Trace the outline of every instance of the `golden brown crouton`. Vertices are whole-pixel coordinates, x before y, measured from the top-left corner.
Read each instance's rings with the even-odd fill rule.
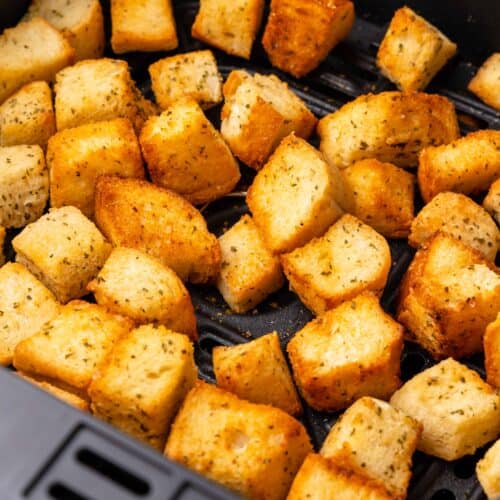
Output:
[[[500,439],[492,446],[491,446],[482,459],[477,463],[476,472],[478,479],[483,489],[489,500],[494,500],[500,498]]]
[[[88,219],[75,207],[68,206],[57,209],[53,209],[35,222],[25,227],[23,231],[13,239],[12,244],[17,254],[16,261],[24,265],[51,290],[60,302],[64,303],[72,299],[81,297],[87,293],[86,286],[97,274],[111,251],[111,247],[93,223]]]
[[[409,8],[405,6],[396,11],[392,19],[387,32],[382,41],[377,56],[377,64],[383,75],[395,83],[401,91],[416,91],[424,89],[437,73],[456,52],[457,46],[435,27]]]
[[[70,205],[79,208],[86,217],[93,218],[94,214],[94,196],[96,179],[101,175],[117,175],[124,177],[144,178],[145,174],[138,141],[130,121],[124,118],[118,118],[113,120],[87,124],[78,127],[63,130],[54,135],[49,142],[47,152],[47,162],[50,173],[50,191],[51,207],[58,207]]]
[[[414,176],[399,168],[389,163],[383,163],[375,159],[365,159],[357,162],[341,171],[344,179],[346,189],[348,193],[346,210],[388,238],[402,238],[408,236],[410,225],[414,216]]]
[[[484,336],[484,349],[486,376],[487,382],[495,388],[500,389],[500,311],[496,319],[487,326]]]
[[[88,284],[87,289],[94,293],[97,303],[111,311],[131,318],[137,323],[157,323],[162,324],[173,331],[186,334],[193,340],[197,340],[196,320],[192,303],[188,292],[182,282],[172,270],[153,257],[143,252],[128,248],[118,247],[113,250],[96,278]]]
[[[445,144],[459,137],[459,130],[454,106],[446,97],[416,92],[403,93],[394,91],[371,94],[361,96],[343,106],[337,111],[322,118],[318,125],[318,133],[321,139],[320,148],[330,163],[340,168],[345,168],[356,161],[367,158],[375,158],[384,162],[389,162],[401,167],[416,167],[418,162],[418,154],[425,146]]]
[[[423,424],[423,431],[417,447],[420,451],[447,460],[455,460],[465,455],[474,453],[476,449],[496,438],[500,433],[500,395],[491,387],[483,381],[477,373],[454,360],[450,358],[416,375],[402,386],[392,397],[390,403]]]
[[[472,92],[488,105],[500,111],[500,93],[499,89],[500,73],[500,53],[498,52],[490,56],[483,64],[468,85],[468,89]]]
[[[295,475],[307,454],[313,451],[306,431],[302,424],[281,410],[273,407],[246,402],[223,390],[203,382],[199,382],[186,398],[174,422],[165,450],[167,457],[212,479],[221,483],[228,488],[248,498],[263,498],[271,500],[284,498]]]
[[[347,36],[353,24],[355,15],[353,3],[349,0],[272,0],[270,13],[262,41],[265,50],[273,66],[289,73],[298,78],[315,69],[334,47]]]
[[[483,199],[483,206],[491,215],[496,221],[500,226],[500,177],[494,182],[490,186],[487,196]]]
[[[194,283],[204,283],[214,280],[220,271],[221,254],[218,242],[215,236],[208,231],[206,223],[199,211],[178,194],[141,180],[104,176],[99,178],[96,185],[96,220],[98,225],[114,246],[122,246],[141,250],[157,258],[165,265],[173,269],[183,281],[190,281]]]
[[[423,199],[428,202],[437,194],[444,191],[452,191],[471,195],[486,191],[494,180],[500,177],[500,131],[494,130],[480,130],[447,144],[436,147],[426,147],[419,156],[418,181]]]
[[[182,401],[197,379],[197,370],[193,356],[193,347],[187,336],[170,331],[163,326],[144,325],[124,336],[117,342],[105,364],[98,370],[88,390],[91,401],[91,407],[94,414],[136,438],[160,450],[163,449],[170,425]]]
[[[292,415],[297,415],[301,413],[302,409],[288,366],[280,346],[280,341],[277,333],[274,332],[244,344],[226,347],[222,346],[215,347],[213,351],[213,366],[218,386],[235,394],[239,397],[254,403],[268,404],[281,409]]]

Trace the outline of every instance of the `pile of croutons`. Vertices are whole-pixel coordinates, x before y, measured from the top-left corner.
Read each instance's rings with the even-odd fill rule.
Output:
[[[24,378],[83,411],[89,411],[182,464],[247,497],[269,499],[405,499],[415,450],[449,461],[468,455],[500,437],[500,270],[494,265],[500,242],[500,130],[479,130],[461,138],[454,106],[446,97],[421,92],[458,49],[443,33],[405,6],[395,13],[378,52],[377,66],[400,90],[360,96],[319,121],[303,101],[276,75],[233,70],[223,83],[214,54],[208,49],[163,57],[149,66],[154,102],[140,92],[125,61],[104,56],[103,12],[98,0],[33,0],[24,20],[0,35],[0,242],[11,230],[15,260],[0,267],[0,360]],[[248,313],[286,283],[316,317],[293,335],[283,353],[279,333],[274,331],[246,343],[212,350],[216,385],[198,380],[193,351],[198,338],[196,316],[186,283],[215,285],[234,314]],[[355,17],[351,0],[272,0],[262,43],[272,65],[298,78],[312,71],[349,32]],[[179,46],[172,6],[167,0],[111,0],[112,50],[117,54],[133,51],[169,51]],[[230,54],[248,60],[263,17],[264,0],[201,0],[191,36]],[[240,188],[240,167],[257,171],[245,197],[250,211],[218,237],[211,233],[199,208]],[[405,239],[417,250],[401,284],[395,318],[379,305],[392,265],[388,239]],[[500,109],[500,54],[494,54],[471,81],[469,89],[489,105]],[[300,417],[304,404],[324,412],[344,411],[316,453]],[[438,362],[402,384],[399,364],[405,340],[419,344]],[[500,445],[498,441],[477,465],[478,478],[490,499],[500,496]],[[487,382],[459,360],[484,350]],[[206,109],[222,104],[220,130],[205,116]],[[414,205],[416,185],[425,204],[417,214]],[[307,142],[317,130],[319,150]]]

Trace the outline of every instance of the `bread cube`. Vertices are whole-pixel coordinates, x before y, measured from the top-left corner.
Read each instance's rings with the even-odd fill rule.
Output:
[[[171,268],[184,281],[190,281],[194,283],[206,283],[215,279],[219,272],[221,263],[221,254],[217,238],[209,232],[203,216],[187,201],[176,193],[137,179],[123,179],[116,177],[103,176],[98,179],[96,186],[96,220],[99,227],[114,246],[122,246],[140,250],[158,259],[165,265]]]
[[[361,159],[375,158],[383,162],[389,162],[401,167],[416,167],[418,162],[418,154],[425,146],[447,144],[460,136],[454,105],[444,96],[412,92],[406,93],[390,91],[374,95],[370,94],[361,96],[343,106],[338,110],[322,118],[318,124],[318,133],[321,139],[320,148],[330,163],[340,168],[344,168]]]
[[[500,311],[495,320],[490,323],[486,328],[483,341],[485,360],[486,378],[488,383],[494,387],[500,390]]]
[[[49,141],[47,152],[47,161],[50,173],[50,198],[52,207],[59,207],[70,205],[79,208],[86,217],[93,218],[94,214],[94,204],[95,185],[97,178],[101,175],[117,175],[124,177],[144,178],[145,174],[139,144],[131,123],[126,118],[118,118],[113,120],[87,124],[78,127],[63,130],[55,134]]]
[[[178,101],[157,117],[151,117],[144,126],[140,135],[140,144],[153,182],[161,187],[168,188],[182,195],[191,203],[202,204],[216,199],[232,191],[240,178],[239,167],[228,146],[194,100],[189,99]]]
[[[491,446],[482,459],[477,463],[476,472],[478,479],[483,489],[489,500],[492,500],[500,497],[500,439],[492,446]]]
[[[485,61],[476,74],[469,83],[468,90],[475,94],[480,99],[493,108],[500,111],[500,94],[499,90],[500,70],[500,52],[498,52],[493,54]]]
[[[87,293],[86,286],[97,274],[111,251],[111,247],[93,223],[88,219],[75,207],[68,206],[57,209],[53,209],[35,222],[29,225],[13,239],[12,244],[17,254],[16,261],[26,266],[56,297],[60,302],[65,303],[72,299],[81,297]]]
[[[196,320],[192,303],[188,292],[182,282],[172,270],[153,257],[143,252],[129,248],[115,247],[97,277],[87,285],[87,289],[94,293],[97,303],[105,307],[112,312],[132,318],[137,323],[159,323],[176,332],[187,334],[192,340],[197,340]]]
[[[38,379],[44,380],[86,399],[86,391],[96,370],[100,367],[119,338],[132,328],[132,321],[113,314],[100,306],[77,300],[73,301],[62,307],[59,314],[46,324],[35,334],[18,343],[15,349],[13,363],[16,369]]]
[[[304,459],[312,450],[308,435],[302,424],[281,410],[265,405],[260,405],[247,402],[221,389],[200,381],[187,396],[174,422],[165,450],[167,457],[212,479],[219,482],[231,490],[249,498],[283,499]]]
[[[469,134],[448,144],[435,147],[426,147],[419,156],[418,181],[423,199],[428,202],[439,193],[445,191],[450,191],[473,195],[486,191],[495,180],[500,177],[500,131],[494,130],[480,130]]]
[[[350,195],[346,197],[348,201],[346,210],[388,238],[403,238],[408,236],[410,226],[414,216],[414,187],[415,179],[413,175],[389,163],[384,163],[374,159],[365,159],[357,162],[342,171],[346,189]]]
[[[221,114],[221,133],[235,155],[245,164],[258,170],[264,164],[283,138],[293,132],[300,137],[306,139],[310,136],[316,124],[316,119],[303,102],[286,84],[274,75],[249,74],[241,70],[236,70],[231,72],[223,87],[225,101]]]
[[[0,266],[4,264],[5,263],[4,246],[5,239],[6,235],[6,230],[4,227],[0,226]]]
[[[263,45],[272,65],[299,78],[305,75],[317,67],[320,63],[337,44],[347,36],[352,27],[355,15],[353,3],[349,0],[320,1],[314,0],[272,0],[271,4],[270,13],[262,41]]]
[[[423,90],[438,72],[456,52],[457,46],[435,27],[408,7],[404,6],[395,12],[388,29],[381,43],[377,56],[377,64],[383,75],[396,84],[401,91],[416,91]]]
[[[490,186],[487,196],[483,199],[483,206],[491,215],[496,221],[500,226],[500,177]]]

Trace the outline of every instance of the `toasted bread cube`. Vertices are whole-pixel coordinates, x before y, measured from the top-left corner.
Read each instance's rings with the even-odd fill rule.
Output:
[[[352,27],[355,15],[353,3],[349,0],[272,0],[270,13],[262,41],[263,45],[272,65],[299,78],[316,68],[334,47],[347,36]]]
[[[313,451],[306,431],[302,424],[281,410],[270,406],[249,403],[221,389],[200,381],[187,396],[174,422],[165,450],[167,457],[212,479],[241,495],[251,498],[281,499],[285,497],[295,475],[307,454]]]
[[[417,421],[383,401],[368,397],[363,397],[350,406],[333,427],[324,442],[320,452],[322,456],[355,472],[380,482],[395,498],[402,499],[406,498],[406,494],[411,476],[412,457],[423,427]],[[373,446],[366,446],[369,442]]]
[[[15,347],[21,341],[38,332],[44,323],[53,319],[59,313],[59,306],[52,293],[22,265],[15,263],[6,263],[0,270],[0,365],[11,365]]]
[[[483,206],[491,215],[496,221],[500,226],[500,177],[490,186],[487,196],[483,199]]]
[[[346,189],[351,196],[345,197],[348,201],[346,210],[388,238],[400,238],[407,237],[414,214],[414,187],[415,179],[413,175],[389,163],[384,163],[374,159],[365,159],[357,162],[342,171]]]
[[[476,472],[478,479],[483,489],[489,500],[493,500],[500,497],[500,439],[492,446],[491,446],[482,459],[477,463]]]
[[[5,239],[6,235],[6,230],[4,227],[0,226],[0,266],[4,264],[5,263],[4,246]]]
[[[495,388],[500,389],[500,311],[496,319],[487,326],[484,336],[484,349],[486,376],[487,382]]]
[[[469,82],[468,89],[488,105],[500,111],[500,94],[499,90],[500,72],[500,53],[498,52],[492,55],[485,61],[471,81]]]
[[[170,425],[182,401],[197,380],[197,369],[194,362],[193,347],[188,337],[182,334],[172,332],[163,326],[145,325],[132,331],[117,342],[105,364],[98,371],[89,388],[92,410],[95,415],[127,433],[159,450],[163,449]]]
[[[215,347],[213,351],[213,366],[218,386],[235,394],[240,398],[251,402],[272,405],[292,415],[297,415],[301,413],[302,409],[288,366],[280,346],[278,334],[274,332],[244,344],[226,347],[222,346]]]
[[[389,162],[401,167],[416,167],[418,162],[418,154],[425,146],[447,144],[460,136],[454,105],[444,96],[413,92],[407,93],[391,91],[374,95],[370,94],[361,96],[343,106],[337,111],[322,118],[318,125],[318,133],[321,139],[320,148],[330,163],[340,168],[344,168],[361,159],[375,158],[383,162]]]
[[[40,329],[38,333],[18,343],[15,349],[13,363],[16,369],[36,378],[41,379],[86,399],[86,391],[94,374],[104,361],[118,339],[130,330],[132,326],[131,320],[115,315],[98,305],[76,300],[62,307],[59,314]]]
[[[35,222],[27,226],[12,242],[16,254],[16,261],[24,265],[51,290],[60,302],[65,303],[72,299],[81,297],[87,293],[86,286],[97,274],[111,251],[111,246],[92,222],[88,219],[75,207],[68,206],[57,209],[53,209]]]
[[[95,185],[97,178],[101,175],[117,175],[124,177],[144,178],[145,174],[139,144],[131,123],[126,118],[118,118],[113,120],[87,124],[74,128],[62,130],[54,135],[49,142],[47,152],[47,161],[50,173],[50,198],[52,207],[59,207],[70,205],[79,208],[86,217],[93,218],[94,214],[94,204]]]
[[[39,145],[19,145],[17,146],[0,147],[0,224],[6,228],[21,227],[36,220],[43,214],[49,194],[49,174],[46,166],[44,153]]]
[[[425,453],[450,461],[473,453],[480,447],[497,438],[500,433],[500,396],[474,371],[452,359],[449,358],[416,375],[395,392],[390,401],[391,405],[401,410],[418,421],[424,426],[417,448]]]
[[[225,101],[221,115],[221,133],[235,155],[245,164],[258,170],[264,164],[283,138],[293,132],[300,137],[306,139],[310,136],[316,124],[316,119],[301,99],[290,90],[287,84],[279,79],[274,75],[249,74],[241,70],[236,70],[231,72],[223,87]]]
[[[405,6],[395,12],[388,29],[381,43],[377,56],[377,64],[383,75],[396,84],[401,91],[416,91],[423,90],[438,72],[456,52],[457,46],[435,27],[409,8]]]
[[[477,194],[488,189],[491,184],[500,176],[500,131],[494,130],[480,130],[447,144],[436,147],[426,147],[419,156],[418,181],[423,199],[428,202],[439,193],[445,191],[451,191],[471,195]]]
[[[204,283],[214,280],[219,273],[221,262],[221,254],[217,238],[209,232],[203,216],[187,201],[176,193],[137,179],[123,179],[116,177],[103,176],[98,179],[96,187],[96,220],[99,227],[114,246],[122,246],[143,251],[159,260],[178,274],[183,281],[190,281],[194,283]]]
[[[197,340],[196,320],[192,303],[188,292],[182,282],[172,270],[153,257],[141,251],[122,247],[115,247],[96,278],[88,284],[87,289],[94,293],[97,303],[105,307],[112,312],[132,318],[137,323],[159,323],[174,331],[188,335],[193,340]]]

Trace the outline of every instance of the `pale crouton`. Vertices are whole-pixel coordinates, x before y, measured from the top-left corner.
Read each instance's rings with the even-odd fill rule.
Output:
[[[102,56],[104,50],[105,40],[104,26],[102,9],[99,0],[32,0],[31,4],[25,17],[27,20],[38,16],[42,17],[61,32],[75,50],[75,61],[86,59],[97,58]]]
[[[49,195],[49,174],[46,166],[44,153],[39,145],[19,145],[17,146],[0,147],[0,224],[6,228],[21,227],[36,220],[43,214]]]
[[[483,206],[491,215],[496,221],[500,226],[500,177],[494,182],[490,186],[487,196],[483,199]]]
[[[321,411],[333,411],[345,408],[358,398],[367,395],[387,399],[400,385],[400,358],[403,346],[403,328],[382,310],[376,296],[370,293],[364,293],[311,321],[292,338],[287,347],[294,376],[301,394],[310,406]]]
[[[222,346],[215,347],[213,351],[213,366],[218,386],[237,395],[241,398],[251,402],[271,405],[281,409],[292,415],[297,415],[301,413],[302,409],[288,366],[280,346],[280,341],[277,333],[274,332],[244,344],[226,347]]]
[[[270,9],[270,13],[262,41],[263,45],[272,65],[299,78],[316,68],[320,63],[337,44],[347,36],[352,27],[355,15],[353,3],[349,0],[272,0]]]
[[[279,79],[274,75],[249,74],[241,70],[236,70],[231,72],[223,87],[225,101],[221,114],[221,133],[235,155],[244,163],[252,168],[259,169],[264,164],[283,138],[293,132],[298,136],[307,139],[311,134],[316,124],[316,119],[301,99],[290,90],[287,84]]]
[[[92,410],[95,415],[127,433],[159,450],[163,449],[170,425],[182,401],[197,379],[197,370],[193,356],[193,347],[188,337],[171,331],[162,326],[144,325],[134,330],[120,339],[114,347],[107,361],[97,372],[88,390]]]
[[[37,80],[52,81],[59,70],[72,63],[74,59],[74,50],[64,36],[42,18],[37,17],[29,21],[20,23],[16,27],[5,30],[0,36],[0,103],[25,84]]]
[[[200,50],[187,53],[180,54],[159,60],[149,66],[149,72],[151,79],[151,85],[157,102],[161,109],[165,109],[173,104],[182,97],[189,97],[196,101],[204,110],[214,106],[222,101],[222,78],[218,70],[217,63],[213,54],[210,50]]]
[[[200,0],[200,7],[191,31],[192,36],[208,44],[216,47],[230,54],[249,59],[254,41],[261,21],[264,7],[264,0],[234,0],[230,2],[223,0]]]
[[[481,351],[484,331],[489,322],[494,320],[500,308],[500,271],[477,251],[450,236],[439,233],[432,238],[418,251],[407,272],[402,283],[397,315],[397,319],[406,327],[408,339],[416,342],[429,351],[435,359],[450,357],[461,358]]]
[[[386,240],[374,230],[353,216],[344,214],[321,238],[314,239],[304,246],[281,256],[281,262],[286,276],[289,280],[291,289],[296,292],[303,303],[316,314],[321,314],[366,290],[372,291],[380,296],[385,286],[391,265],[391,258],[389,246]]]
[[[49,141],[47,152],[47,162],[50,173],[50,199],[52,208],[70,205],[79,208],[86,217],[93,218],[94,214],[94,196],[96,179],[101,175],[117,175],[124,177],[144,178],[145,174],[139,144],[131,123],[126,118],[118,118],[113,120],[87,124],[78,127],[63,130],[55,134]]]
[[[88,284],[87,289],[94,293],[97,303],[116,313],[130,317],[137,323],[159,323],[176,332],[187,334],[193,340],[197,340],[196,320],[192,303],[188,292],[182,282],[172,270],[153,257],[143,252],[128,248],[118,247],[113,250],[96,278]]]
[[[459,137],[459,130],[454,105],[446,97],[422,93],[404,93],[393,91],[374,95],[370,94],[361,96],[343,106],[337,111],[322,118],[318,125],[318,133],[321,139],[320,148],[330,163],[340,168],[345,168],[356,161],[367,158],[375,158],[384,162],[389,162],[401,167],[416,167],[418,162],[418,154],[425,146],[445,144]]]
[[[346,199],[343,179],[338,169],[327,164],[322,155],[304,140],[292,134],[283,140],[264,167],[257,175],[248,191],[247,202],[253,217],[266,246],[274,253],[288,252],[305,244],[313,238],[322,235],[330,225],[339,219],[343,213],[342,207],[346,205]]]
[[[151,117],[142,128],[139,140],[153,182],[162,187],[170,189],[182,195],[191,203],[202,204],[216,199],[232,191],[240,178],[239,167],[228,146],[195,101],[190,99],[183,99],[178,101],[157,117]]]
[[[304,459],[312,450],[308,435],[302,424],[281,410],[273,407],[246,402],[223,390],[203,382],[199,382],[186,398],[174,422],[165,450],[167,457],[216,481],[239,494],[250,498],[283,499]]]
[[[0,266],[4,264],[5,262],[4,245],[6,234],[6,230],[4,227],[0,226]]]
[[[414,91],[423,90],[437,73],[456,52],[457,46],[435,27],[409,8],[405,6],[395,12],[388,29],[381,43],[377,56],[377,64],[383,75],[396,84],[401,91]]]
[[[173,269],[183,281],[190,281],[194,283],[204,283],[214,280],[220,271],[221,254],[217,238],[208,231],[206,223],[201,214],[180,195],[147,182],[135,179],[125,179],[103,176],[96,183],[96,204],[95,217],[98,225],[114,246],[122,246],[141,250],[157,258],[165,265]]]
[[[493,440],[500,434],[500,396],[494,389],[484,382],[477,373],[456,361],[450,358],[421,372],[408,381],[392,396],[390,403],[418,421],[424,426],[417,448],[427,454],[451,461],[473,453],[480,447]]]
[[[499,89],[500,73],[500,53],[498,52],[492,55],[485,61],[471,81],[469,82],[468,89],[488,105],[500,111],[500,93]]]
[[[100,306],[81,301],[72,301],[61,308],[59,315],[47,323],[34,335],[18,343],[15,349],[13,363],[16,369],[36,378],[41,379],[71,392],[86,399],[86,390],[91,381],[93,375],[104,361],[118,339],[130,330],[132,321],[113,314]]]
[[[485,331],[483,345],[484,345],[485,365],[487,382],[494,387],[500,390],[500,311],[496,319],[488,325]]]
[[[22,265],[15,263],[6,263],[0,270],[0,364],[5,365],[11,364],[15,347],[21,341],[38,332],[44,323],[51,320],[58,314],[59,306],[51,292]]]
[[[39,145],[45,149],[48,140],[55,132],[55,119],[52,101],[52,94],[50,88],[46,82],[40,81],[26,84],[0,106],[0,146],[23,145]]]
[[[345,207],[347,211],[375,229],[381,234],[389,238],[400,238],[407,237],[414,214],[414,187],[415,179],[413,175],[389,163],[383,163],[375,159],[365,159],[357,162],[341,171],[345,182],[345,187],[349,194],[346,198],[348,203]]]
[[[24,265],[51,290],[59,301],[64,303],[72,299],[81,297],[87,293],[86,286],[97,274],[111,251],[111,247],[93,223],[74,207],[68,206],[57,209],[53,209],[35,222],[27,226],[12,242],[16,254],[16,261]]]
[[[388,403],[369,397],[363,397],[350,406],[333,427],[324,442],[320,452],[322,456],[349,469],[383,484],[394,499],[405,499],[411,475],[412,457],[423,427],[417,421],[394,408]]]
[[[485,493],[489,500],[494,500],[500,498],[500,439],[492,446],[491,446],[482,459],[477,463],[476,472],[478,479]]]
[[[426,147],[419,156],[418,181],[423,199],[428,202],[437,194],[444,191],[450,191],[473,195],[487,190],[492,183],[500,176],[500,131],[494,130],[481,130],[469,134],[448,144],[435,147]]]

